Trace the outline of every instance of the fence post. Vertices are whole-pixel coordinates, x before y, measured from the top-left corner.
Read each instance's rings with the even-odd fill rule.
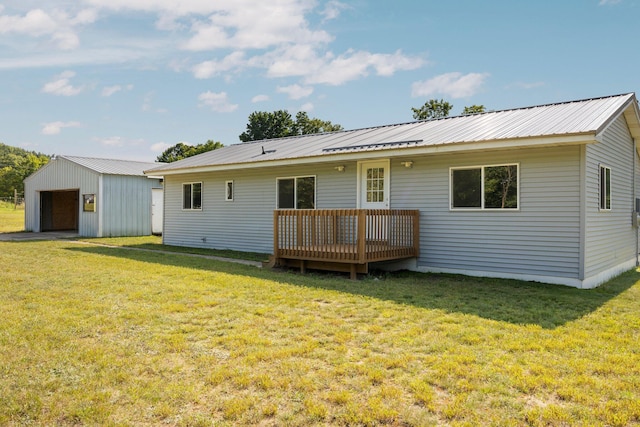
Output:
[[[14,210],[18,209],[17,208],[18,202],[18,194],[17,189],[14,189]]]

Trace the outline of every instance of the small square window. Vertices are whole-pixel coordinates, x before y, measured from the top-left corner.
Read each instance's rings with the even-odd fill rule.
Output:
[[[95,212],[96,210],[96,205],[95,194],[84,194],[83,197],[83,211],[86,212]]]

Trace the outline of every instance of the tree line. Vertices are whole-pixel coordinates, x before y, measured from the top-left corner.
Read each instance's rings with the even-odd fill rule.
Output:
[[[14,147],[0,143],[0,197],[13,197],[16,190],[19,194],[24,194],[24,186],[23,182],[25,178],[49,162],[50,156],[32,151],[28,151],[17,147]]]

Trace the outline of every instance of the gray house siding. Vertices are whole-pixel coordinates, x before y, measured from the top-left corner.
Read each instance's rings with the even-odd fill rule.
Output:
[[[335,171],[333,164],[240,170],[182,175],[169,175],[165,177],[165,209],[163,243],[172,245],[271,253],[273,249],[273,211],[276,207],[276,178],[316,175],[316,208],[356,208],[356,162],[340,163],[346,166],[344,172]],[[202,210],[186,211],[182,209],[182,184],[191,182],[202,182]],[[225,201],[225,181],[234,181],[234,201]]]
[[[25,179],[25,198],[29,198],[26,203],[25,212],[25,231],[40,232],[40,191],[73,190],[78,190],[81,201],[83,194],[99,194],[99,174],[64,159],[59,159],[49,163],[36,173]],[[98,214],[94,212],[84,212],[80,209],[78,221],[78,234],[85,236],[93,237],[98,235]]]
[[[633,267],[637,255],[636,250],[637,232],[633,232],[632,218],[635,202],[633,191],[633,171],[634,157],[638,159],[624,116],[620,115],[603,134],[602,142],[588,145],[586,149],[585,191],[586,198],[585,203],[586,232],[585,253],[585,280],[612,269],[610,276],[617,274],[616,267],[622,265],[621,271]],[[599,172],[600,164],[611,168],[611,211],[603,211],[599,209],[600,186]]]
[[[573,147],[518,150],[484,153],[446,155],[416,158],[412,169],[402,168],[399,160],[392,160],[392,207],[417,209],[421,211],[421,253],[416,267],[421,270],[480,274],[490,272],[522,277],[543,276],[577,279],[579,272],[580,228],[579,217],[580,198],[579,161],[579,146]],[[518,163],[520,170],[520,207],[518,211],[454,211],[449,209],[449,167],[492,165]]]
[[[416,266],[419,270],[462,272],[493,272],[522,276],[542,276],[578,279],[580,254],[580,146],[560,148],[516,150],[502,152],[416,157],[412,169],[400,165],[405,159],[391,159],[391,209],[419,209],[421,213],[421,253]],[[276,179],[280,177],[316,175],[317,208],[355,208],[357,204],[357,168],[355,162],[345,162],[345,172],[336,172],[334,164],[316,165],[312,168],[302,166],[227,172],[167,176],[165,183],[165,244],[230,249],[271,253],[273,237],[272,215],[276,205]],[[507,212],[484,211],[464,212],[449,210],[449,167],[488,165],[518,162],[520,166],[520,210]],[[182,183],[203,182],[203,211],[182,211]],[[234,180],[234,202],[224,202],[224,182]]]

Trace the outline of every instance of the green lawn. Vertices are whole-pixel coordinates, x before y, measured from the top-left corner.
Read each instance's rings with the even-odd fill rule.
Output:
[[[280,272],[186,256],[89,245],[67,241],[0,242],[0,425],[176,425],[180,426],[239,425],[384,425],[403,426],[446,425],[566,425],[613,426],[640,425],[640,273],[631,271],[597,289],[588,291],[516,281],[405,273],[370,277],[354,282],[338,275]]]
[[[13,203],[9,203],[0,201],[0,232],[16,232],[24,230],[24,216],[25,214],[24,205],[22,205],[15,207]]]

